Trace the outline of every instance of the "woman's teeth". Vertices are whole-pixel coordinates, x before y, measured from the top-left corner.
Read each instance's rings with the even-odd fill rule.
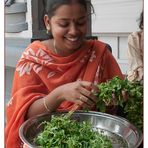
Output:
[[[78,36],[77,38],[67,38],[68,40],[73,42],[78,40]]]

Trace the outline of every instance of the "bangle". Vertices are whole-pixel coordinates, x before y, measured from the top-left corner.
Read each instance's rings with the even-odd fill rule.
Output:
[[[46,103],[46,99],[44,97],[43,100],[44,106],[48,112],[52,112],[51,108],[48,107]]]

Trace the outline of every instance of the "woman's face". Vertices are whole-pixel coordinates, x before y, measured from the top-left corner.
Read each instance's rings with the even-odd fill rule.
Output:
[[[55,15],[51,17],[51,18],[49,22],[50,28],[55,41],[56,47],[59,50],[63,50],[67,52],[71,52],[77,50],[81,45],[86,34],[87,30],[87,13],[84,7],[81,5],[77,3],[73,3],[68,5],[63,5],[58,8],[55,12]]]

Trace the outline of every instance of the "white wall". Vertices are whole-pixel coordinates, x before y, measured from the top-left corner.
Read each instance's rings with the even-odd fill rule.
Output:
[[[142,10],[142,4],[143,6],[142,0],[92,0],[92,3],[94,7],[95,11],[95,15],[92,16],[92,31],[94,36],[98,36],[99,40],[101,40],[110,44],[112,48],[114,57],[115,57],[123,73],[126,74],[128,70],[127,51],[127,38],[128,36],[131,32],[139,30],[138,25],[139,22],[137,21],[139,18],[140,14]]]
[[[129,32],[136,31],[138,28],[136,20],[139,18],[140,13],[142,9],[142,0],[92,0],[92,2],[94,6],[96,15],[93,15],[92,22],[93,20],[92,27],[92,31],[95,33],[101,32],[106,33],[112,33],[119,32],[117,33],[125,32]]]

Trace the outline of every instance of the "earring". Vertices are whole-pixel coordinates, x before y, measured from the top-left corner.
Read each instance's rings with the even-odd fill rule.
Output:
[[[47,34],[49,34],[49,30],[47,28],[46,33]]]
[[[48,26],[47,25],[46,32],[48,35],[49,33],[50,27]]]

